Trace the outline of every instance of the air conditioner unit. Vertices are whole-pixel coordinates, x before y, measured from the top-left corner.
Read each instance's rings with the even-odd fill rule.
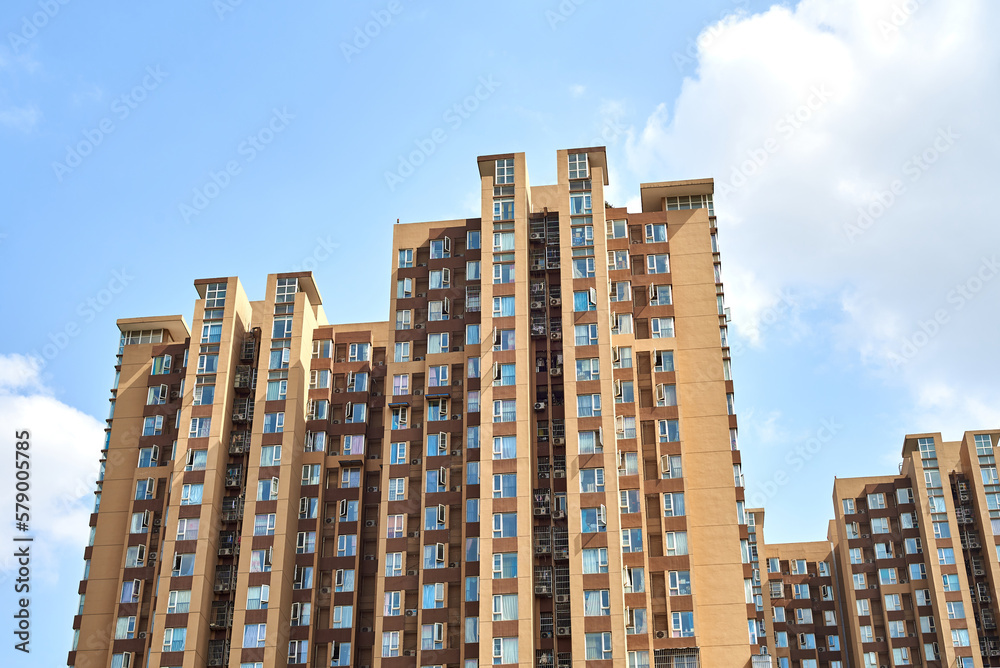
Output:
[[[565,470],[554,470],[553,473],[553,477],[556,478],[566,478],[566,474]]]
[[[344,363],[346,360],[346,358],[338,358],[337,361],[339,363]]]
[[[405,656],[411,657],[416,655],[416,652],[413,650],[403,650],[402,655]]]
[[[459,450],[453,450],[450,452],[451,456],[456,457],[461,456],[461,451]]]
[[[334,388],[334,393],[341,393],[343,390],[340,388]]]
[[[418,575],[418,570],[414,569],[412,569],[407,571],[407,575],[410,576],[414,576]]]
[[[376,486],[369,486],[371,487],[367,487],[367,491],[371,493],[377,493],[380,489]]]
[[[157,558],[157,553],[153,552],[148,555],[147,560],[150,562],[155,562]]]
[[[331,420],[332,424],[340,424],[341,422],[341,420],[337,419]]]
[[[554,438],[553,439],[553,444],[556,445],[565,445],[565,438],[561,437],[556,437]]]
[[[384,366],[385,362],[381,360],[377,362],[377,366]]]
[[[416,294],[417,298],[422,298],[426,297],[426,293],[418,293]]]
[[[534,510],[534,515],[538,516],[545,515],[544,508],[539,507],[535,507]]]
[[[561,303],[561,298],[559,297],[551,297],[549,301],[550,305],[553,306],[559,306]]]
[[[407,533],[408,538],[415,538],[419,537],[419,531],[412,531]]]
[[[361,632],[365,633],[369,633],[373,631],[372,627],[362,627],[361,630]]]
[[[415,609],[407,609],[405,612],[405,616],[412,617],[416,617],[417,615],[417,610]]]
[[[175,390],[170,392],[170,397],[173,399],[179,398],[180,394],[179,395],[179,391]]]
[[[365,561],[366,560],[374,561],[377,560],[377,556],[373,554],[366,554],[364,557]]]
[[[661,639],[666,638],[667,636],[666,632],[661,630],[660,631],[656,631],[655,636],[656,638]]]
[[[876,642],[880,642],[880,643],[885,641],[884,637],[876,637],[875,640]]]
[[[153,520],[153,525],[154,527],[158,527],[161,526],[161,519],[158,518]]]
[[[534,590],[535,595],[550,595],[550,587],[547,585],[535,585]]]
[[[558,331],[553,331],[550,336],[552,340],[561,340],[562,336],[562,333]],[[552,371],[552,375],[558,375],[561,373],[561,369],[558,373],[554,368]]]
[[[866,539],[870,537],[870,535],[868,534],[861,534],[861,538]]]
[[[146,632],[138,632],[137,636],[139,639],[143,639],[147,636]]]
[[[555,602],[558,603],[568,603],[569,601],[569,595],[565,594],[555,595]]]
[[[554,510],[552,513],[552,518],[555,519],[561,519],[565,518],[565,512],[561,510]]]
[[[556,634],[560,636],[567,636],[571,634],[571,627],[556,627]]]
[[[423,329],[424,325],[420,323],[418,323],[414,325],[415,330],[416,329]]]
[[[375,527],[377,523],[376,522],[375,520],[366,520],[365,522],[365,526],[368,527]]]
[[[327,524],[332,524],[335,522],[335,518],[331,516],[332,517],[326,517],[324,521]]]
[[[331,587],[322,587],[321,590],[320,590],[322,594],[330,594],[331,592]]]
[[[976,576],[981,576],[985,575],[985,571],[981,569],[977,569],[973,571]]]
[[[219,556],[231,556],[233,552],[232,548],[220,548],[218,551]]]
[[[559,560],[567,560],[569,556],[568,550],[561,549],[563,550],[556,550],[554,554],[554,559]]]
[[[461,492],[462,490],[461,486],[454,486],[450,488],[452,492]]]
[[[421,356],[417,356],[412,359],[415,361],[423,361],[425,357]]]
[[[374,460],[378,459],[378,456],[375,454],[370,454],[368,457],[369,460]]]
[[[552,638],[553,635],[552,632],[541,632],[540,637],[543,638]]]
[[[423,459],[419,458],[415,458],[410,461],[410,464],[414,466],[421,465]]]
[[[534,240],[544,240],[546,235],[542,232],[531,232],[529,235],[529,239]]]
[[[460,562],[450,562],[449,564],[449,568],[458,568],[460,564],[458,563]]]
[[[422,394],[422,390],[423,389],[417,388],[413,390],[413,394],[418,396]]]
[[[546,402],[542,401],[544,402],[538,402],[534,403],[534,410],[539,411],[544,410],[546,407]]]

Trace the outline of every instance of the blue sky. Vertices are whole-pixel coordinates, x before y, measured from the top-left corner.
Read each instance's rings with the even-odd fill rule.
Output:
[[[478,215],[476,155],[525,150],[533,184],[554,181],[556,148],[607,144],[613,204],[637,210],[639,182],[714,176],[726,292],[733,315],[734,371],[749,499],[767,502],[769,542],[822,539],[830,516],[832,477],[893,473],[904,433],[940,429],[946,438],[1000,423],[995,345],[999,232],[990,208],[997,151],[998,9],[983,0],[949,4],[896,0],[811,0],[772,6],[761,2],[633,3],[626,6],[595,0],[507,3],[501,10],[474,3],[299,3],[274,6],[228,0],[115,7],[99,13],[81,2],[16,0],[0,9],[0,255],[9,316],[25,316],[24,327],[5,326],[0,348],[0,408],[4,424],[36,430],[37,595],[34,652],[17,665],[62,665],[69,645],[94,475],[121,317],[181,313],[190,318],[197,277],[239,275],[252,298],[260,298],[266,273],[313,268],[332,321],[387,320],[391,224]]]

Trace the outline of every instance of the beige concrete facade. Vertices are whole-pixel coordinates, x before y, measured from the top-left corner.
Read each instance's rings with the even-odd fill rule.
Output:
[[[250,301],[235,277],[198,280],[192,334],[179,317],[120,320],[123,342],[96,535],[75,651],[68,663],[79,667],[348,665],[397,667],[514,665],[559,668],[747,666],[765,645],[756,538],[745,512],[711,180],[644,184],[641,213],[603,206],[608,165],[603,146],[557,151],[557,184],[530,186],[523,153],[479,157],[482,217],[394,226],[389,323],[329,325],[311,273],[272,274],[261,301]],[[141,566],[127,551],[143,545]],[[173,360],[164,374],[162,354]]]

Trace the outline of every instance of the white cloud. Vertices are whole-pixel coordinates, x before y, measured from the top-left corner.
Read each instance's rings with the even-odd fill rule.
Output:
[[[769,337],[762,320],[784,295],[790,295],[789,321],[835,323],[832,339],[890,385],[908,388],[924,422],[937,420],[942,428],[980,428],[969,420],[998,418],[997,411],[978,409],[968,398],[997,406],[1000,394],[990,378],[997,370],[993,334],[1000,326],[992,253],[1000,248],[1000,229],[991,213],[1000,132],[994,123],[1000,109],[1000,47],[993,34],[1000,6],[980,0],[963,3],[904,3],[900,0],[804,0],[792,8],[775,6],[760,14],[731,16],[703,32],[696,62],[676,101],[653,108],[642,126],[628,130],[628,168],[639,182],[710,175],[716,179],[716,201],[728,299],[737,329],[751,342]],[[837,305],[836,313],[807,313],[818,304]],[[661,67],[675,67],[674,59],[664,54]]]
[[[81,559],[89,531],[89,516],[93,508],[95,484],[104,431],[104,423],[57,400],[43,387],[38,374],[39,366],[35,360],[18,355],[0,355],[0,422],[14,431],[28,430],[30,434],[29,462],[30,466],[30,527],[27,534],[16,532],[12,521],[0,522],[0,541],[9,546],[14,534],[34,536],[33,556],[37,560],[33,572],[37,578],[56,573],[61,556],[71,554]],[[16,492],[13,482],[13,469],[8,467],[10,479],[0,487],[0,503],[13,512]],[[0,576],[15,566],[8,558],[0,559]],[[9,463],[12,467],[14,459],[11,443]]]
[[[34,129],[41,117],[41,111],[36,105],[31,104],[24,106],[11,106],[4,108],[0,108],[0,125],[2,125],[26,133]]]
[[[570,93],[574,98],[578,98],[582,96],[586,91],[586,86],[579,84],[574,84],[569,87]]]

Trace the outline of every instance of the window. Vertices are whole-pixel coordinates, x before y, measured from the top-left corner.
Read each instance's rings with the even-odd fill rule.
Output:
[[[183,651],[185,647],[186,633],[187,628],[164,628],[164,639],[162,648],[164,652],[173,651]]]
[[[610,616],[610,597],[609,590],[604,589],[598,590],[584,590],[584,616]]]
[[[629,281],[619,281],[611,283],[610,296],[610,302],[619,302],[630,301],[632,300],[631,289],[631,285]]]
[[[597,417],[601,415],[601,394],[585,394],[577,396],[577,417]]]
[[[608,553],[607,548],[587,548],[582,551],[583,567],[584,574],[593,573],[608,573]]]
[[[493,498],[513,498],[517,496],[517,478],[516,473],[510,473],[506,474],[494,474],[493,479]]]
[[[670,596],[685,595],[691,595],[691,590],[690,575],[689,571],[669,571],[668,593]]]
[[[314,531],[297,532],[296,553],[298,554],[313,553],[315,550],[316,532]]]
[[[440,333],[433,333],[428,335],[427,346],[427,350],[428,354],[434,354],[448,352],[450,343],[449,333],[445,332]]]
[[[668,305],[672,304],[672,289],[671,285],[649,285],[649,305]]]
[[[256,586],[248,587],[247,594],[247,610],[265,609],[267,608],[269,596],[269,585]]]
[[[493,317],[506,317],[515,315],[515,296],[500,296],[493,298],[493,306],[492,313]]]
[[[197,505],[202,503],[203,491],[203,483],[198,483],[194,484],[182,484],[181,505]]]
[[[147,467],[154,467],[159,465],[159,450],[158,446],[154,446],[147,448],[142,448],[139,452],[138,467],[142,468]]]
[[[580,469],[580,490],[582,493],[605,492],[605,477],[603,468],[592,468],[590,469]]]
[[[518,573],[517,562],[517,553],[495,553],[493,556],[493,563],[492,570],[493,578],[516,578]]]
[[[671,637],[677,638],[684,637],[694,637],[693,612],[671,612]]]
[[[640,494],[639,490],[620,490],[620,510],[621,514],[636,513],[640,512]]]
[[[502,197],[500,198],[495,198],[493,204],[494,204],[493,221],[508,220],[514,220],[514,211],[515,201],[513,197]]]
[[[645,243],[667,242],[667,226],[664,222],[659,224],[647,224],[644,226],[645,230]]]
[[[506,638],[498,637],[493,639],[493,650],[492,654],[493,660],[493,665],[514,664],[518,664],[518,638],[514,637]]]
[[[345,534],[338,536],[337,551],[337,557],[356,556],[357,550],[357,536],[352,534]]]
[[[250,572],[271,572],[271,548],[266,549],[256,550],[251,551],[251,559]]]
[[[573,153],[568,155],[569,166],[568,179],[578,179],[587,178],[588,174],[588,157],[586,153]]]
[[[423,585],[422,594],[422,605],[423,609],[437,609],[445,607],[445,583],[435,583],[433,584],[427,584]]]
[[[144,418],[142,435],[145,436],[161,435],[163,428],[163,418],[162,414],[157,416],[148,416]]]
[[[515,537],[517,534],[517,517],[516,513],[495,513],[493,516],[493,538]]]
[[[889,532],[889,523],[888,518],[884,517],[879,518],[871,518],[871,534],[883,534]]]
[[[959,578],[957,574],[950,574],[946,573],[942,575],[942,580],[943,590],[947,592],[952,591],[960,591]]]
[[[171,590],[168,595],[168,614],[181,613],[185,613],[189,611],[191,595],[191,590]]]
[[[626,238],[627,234],[627,224],[625,220],[608,220],[606,223],[606,235],[608,239]]]
[[[687,537],[686,532],[668,532],[665,534],[666,556],[678,556],[688,554]]]
[[[152,364],[151,375],[158,375],[167,374],[171,372],[172,357],[169,355],[163,355],[152,358]]]
[[[651,254],[646,256],[646,263],[647,273],[652,274],[660,274],[669,273],[669,254]]]
[[[948,601],[946,604],[947,617],[950,619],[965,619],[964,607],[964,603],[960,601]]]
[[[582,529],[583,533],[589,533],[606,532],[606,517],[606,507],[602,505],[594,508],[582,508],[581,513]]]
[[[283,433],[284,417],[284,412],[276,412],[274,413],[265,413],[264,420],[264,433]]]
[[[898,611],[902,610],[901,597],[899,594],[891,594],[885,596],[885,611]]]
[[[609,632],[585,633],[585,656],[586,660],[610,660],[612,657],[612,634]]]
[[[664,503],[664,515],[668,517],[682,516],[685,514],[684,503],[684,493],[666,493],[663,495]]]
[[[193,575],[195,556],[193,553],[182,554],[181,552],[174,555],[173,566],[171,575],[176,577],[181,576]]]
[[[650,330],[652,338],[669,338],[674,337],[674,319],[671,317],[663,317],[659,318],[650,318]]]
[[[280,465],[281,451],[281,445],[265,446],[267,445],[261,447],[260,466],[276,466]]]
[[[506,422],[513,422],[517,420],[516,409],[516,404],[515,400],[497,400],[493,402],[493,423]]]
[[[574,279],[579,278],[594,278],[596,274],[596,266],[594,258],[580,258],[572,260],[572,276]]]
[[[574,335],[575,345],[579,346],[588,345],[597,345],[598,341],[598,328],[597,324],[579,324],[574,326]]]
[[[645,579],[643,568],[635,567],[625,567],[623,571],[623,581],[624,593],[641,593],[645,591],[645,587],[644,583]]]

